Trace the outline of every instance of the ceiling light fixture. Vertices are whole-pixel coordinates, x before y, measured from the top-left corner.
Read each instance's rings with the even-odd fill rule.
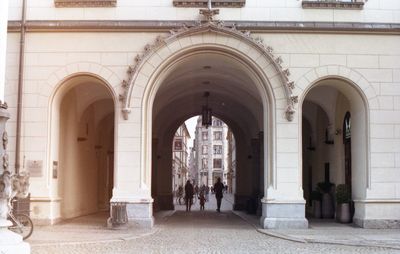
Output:
[[[209,106],[208,103],[208,99],[210,95],[210,92],[206,91],[203,96],[204,97],[206,98],[206,105],[203,105],[202,108],[202,126],[205,126],[207,129],[212,123],[212,110]]]

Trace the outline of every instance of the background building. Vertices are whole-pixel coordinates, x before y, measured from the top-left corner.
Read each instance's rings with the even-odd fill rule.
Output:
[[[178,129],[175,134],[173,142],[173,155],[172,166],[173,190],[177,190],[179,186],[184,186],[187,180],[191,179],[190,177],[189,156],[188,140],[190,139],[190,134],[187,129],[187,128],[184,122]]]
[[[202,126],[202,120],[200,115],[197,121],[197,123],[195,134],[196,138],[195,144],[197,153],[198,177],[200,180],[200,185],[212,186],[216,183],[218,176],[225,185],[227,184],[228,162],[228,139],[227,141],[228,126],[222,121],[216,117],[212,117],[212,125],[208,127]]]
[[[228,147],[227,160],[227,171],[226,175],[228,188],[228,193],[235,193],[235,189],[236,179],[235,175],[236,169],[236,148],[235,139],[233,134],[231,130],[228,129],[227,138]]]

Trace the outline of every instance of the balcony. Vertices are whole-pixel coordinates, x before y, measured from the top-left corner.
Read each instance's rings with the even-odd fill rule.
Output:
[[[118,0],[54,0],[55,7],[61,8],[66,7],[78,8],[85,7],[116,7],[117,1]]]
[[[173,5],[176,7],[180,7],[199,8],[206,8],[208,0],[173,0]],[[229,8],[239,8],[244,7],[246,0],[213,0],[212,2],[212,6],[214,7]]]
[[[303,0],[302,3],[302,8],[307,9],[353,9],[357,10],[363,9],[364,4],[365,0],[312,0]]]

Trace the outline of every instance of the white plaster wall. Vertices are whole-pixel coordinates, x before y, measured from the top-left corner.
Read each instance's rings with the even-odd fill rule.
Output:
[[[7,40],[5,39],[7,35],[7,31],[8,9],[8,1],[3,1],[1,2],[0,3],[0,18],[1,16],[0,23],[0,38],[2,38],[0,41],[0,100],[4,101],[5,76],[6,64],[6,56]]]
[[[221,8],[219,18],[223,20],[273,21],[307,21],[344,22],[367,22],[396,23],[400,23],[400,2],[396,0],[370,0],[366,2],[363,10],[318,9],[302,9],[300,0],[247,0],[244,8]],[[27,18],[34,20],[134,20],[191,20],[199,16],[198,11],[199,8],[177,8],[173,7],[173,0],[118,0],[116,8],[54,8],[54,0],[35,0],[33,1],[28,1],[28,7]],[[21,0],[9,0],[9,20],[20,20]]]

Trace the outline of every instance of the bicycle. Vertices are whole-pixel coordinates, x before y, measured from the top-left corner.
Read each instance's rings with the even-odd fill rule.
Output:
[[[182,205],[186,203],[185,202],[184,196],[182,192],[181,193],[177,192],[176,197],[176,204]]]
[[[185,202],[185,198],[183,194],[176,197],[176,204],[183,205],[187,204]],[[197,199],[197,195],[193,195],[192,201],[192,205],[196,204]]]
[[[17,201],[16,200],[15,198],[11,198],[8,203],[9,210],[8,213],[8,219],[10,219],[12,223],[12,224],[8,229],[22,236],[24,240],[30,237],[33,232],[33,224],[31,220],[27,215],[20,213],[14,214],[13,212],[13,208],[12,204]]]

